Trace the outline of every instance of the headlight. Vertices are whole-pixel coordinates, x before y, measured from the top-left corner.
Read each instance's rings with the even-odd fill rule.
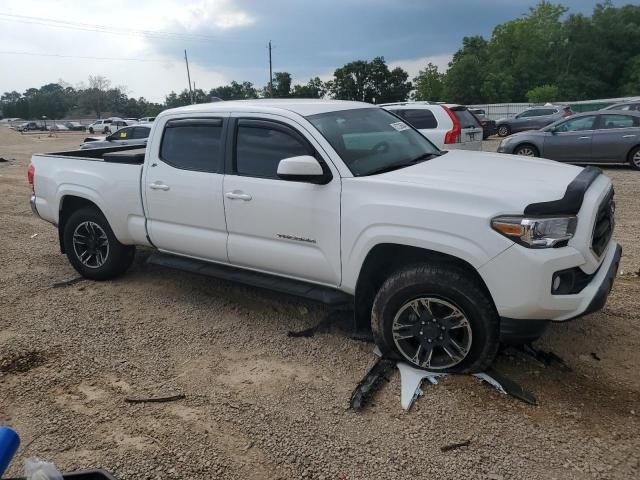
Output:
[[[502,140],[500,145],[505,145],[511,142],[515,138],[512,136],[508,136],[510,137],[507,137]]]
[[[576,230],[577,220],[576,216],[534,218],[530,218],[518,216],[502,216],[493,219],[491,223],[493,229],[510,239],[528,248],[546,248],[559,246],[563,245],[572,238]]]

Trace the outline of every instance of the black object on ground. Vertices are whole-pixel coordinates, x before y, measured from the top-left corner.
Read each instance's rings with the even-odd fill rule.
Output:
[[[384,380],[388,382],[388,376],[395,366],[397,361],[386,357],[379,357],[376,362],[367,373],[357,386],[353,392],[350,401],[350,405],[352,409],[359,409],[363,408],[381,386]]]
[[[602,360],[601,359],[596,353],[592,352],[590,353],[591,357],[598,361]]]
[[[471,444],[471,439],[467,439],[467,440],[458,443],[454,443],[441,447],[441,452],[446,452],[460,448],[468,446]]]
[[[63,480],[118,480],[113,475],[108,472],[104,470],[99,469],[97,470],[85,470],[69,473],[63,473],[62,476]],[[5,479],[6,480],[25,480],[24,476],[19,478]]]
[[[314,337],[316,333],[323,331],[328,331],[331,324],[331,317],[332,316],[328,315],[316,325],[300,331],[288,331],[287,336],[289,337],[298,338],[302,337],[307,338]]]
[[[566,371],[571,371],[571,368],[566,364],[564,360],[555,353],[534,348],[531,344],[525,344],[514,347],[546,366],[557,365],[562,369]]]
[[[491,378],[501,386],[505,393],[524,402],[533,405],[538,405],[537,398],[532,393],[524,389],[523,387],[512,380],[498,373],[492,369],[482,372]]]
[[[75,278],[59,282],[53,284],[52,288],[59,288],[73,285],[80,282],[85,280],[85,278],[83,277],[77,277]]]
[[[2,157],[0,157],[0,163],[4,163],[9,161],[8,160]]]
[[[124,400],[128,403],[161,403],[175,401],[184,399],[187,397],[183,394],[179,394],[175,395],[162,397],[140,398],[127,398]]]

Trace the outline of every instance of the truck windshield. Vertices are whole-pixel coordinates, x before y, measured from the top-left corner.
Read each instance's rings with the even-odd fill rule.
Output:
[[[337,152],[350,170],[356,176],[365,176],[408,166],[435,156],[439,156],[442,152],[416,130],[385,110],[376,107],[329,112],[307,116],[308,120],[315,126]]]

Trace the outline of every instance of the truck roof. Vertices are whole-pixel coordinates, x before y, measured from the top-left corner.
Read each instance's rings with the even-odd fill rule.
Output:
[[[334,100],[312,99],[256,99],[254,100],[237,100],[198,104],[175,108],[163,111],[159,116],[164,116],[168,114],[191,113],[228,112],[232,111],[251,112],[259,112],[266,113],[285,110],[306,116],[334,111],[365,108],[376,108],[376,106],[365,102]]]

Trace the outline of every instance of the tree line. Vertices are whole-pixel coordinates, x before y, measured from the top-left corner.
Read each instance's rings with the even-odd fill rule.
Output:
[[[150,102],[143,98],[128,97],[124,87],[112,87],[110,81],[101,76],[90,76],[87,84],[75,88],[61,81],[23,92],[6,92],[0,98],[0,104],[4,117],[37,118],[62,118],[71,112],[100,116],[105,112],[131,117],[154,116],[164,109],[219,99],[226,100],[265,98],[330,98],[378,103],[411,100],[445,101],[463,104],[525,102],[535,103],[640,95],[640,5],[614,7],[610,0],[596,6],[590,16],[568,12],[566,7],[543,0],[522,17],[497,25],[488,40],[481,36],[463,37],[461,48],[454,54],[445,73],[430,63],[411,81],[407,72],[400,67],[390,68],[383,57],[350,62],[335,70],[332,79],[324,81],[316,77],[303,84],[295,84],[289,72],[274,72],[272,85],[258,87],[248,81],[236,82],[206,90],[170,92],[163,103]]]

